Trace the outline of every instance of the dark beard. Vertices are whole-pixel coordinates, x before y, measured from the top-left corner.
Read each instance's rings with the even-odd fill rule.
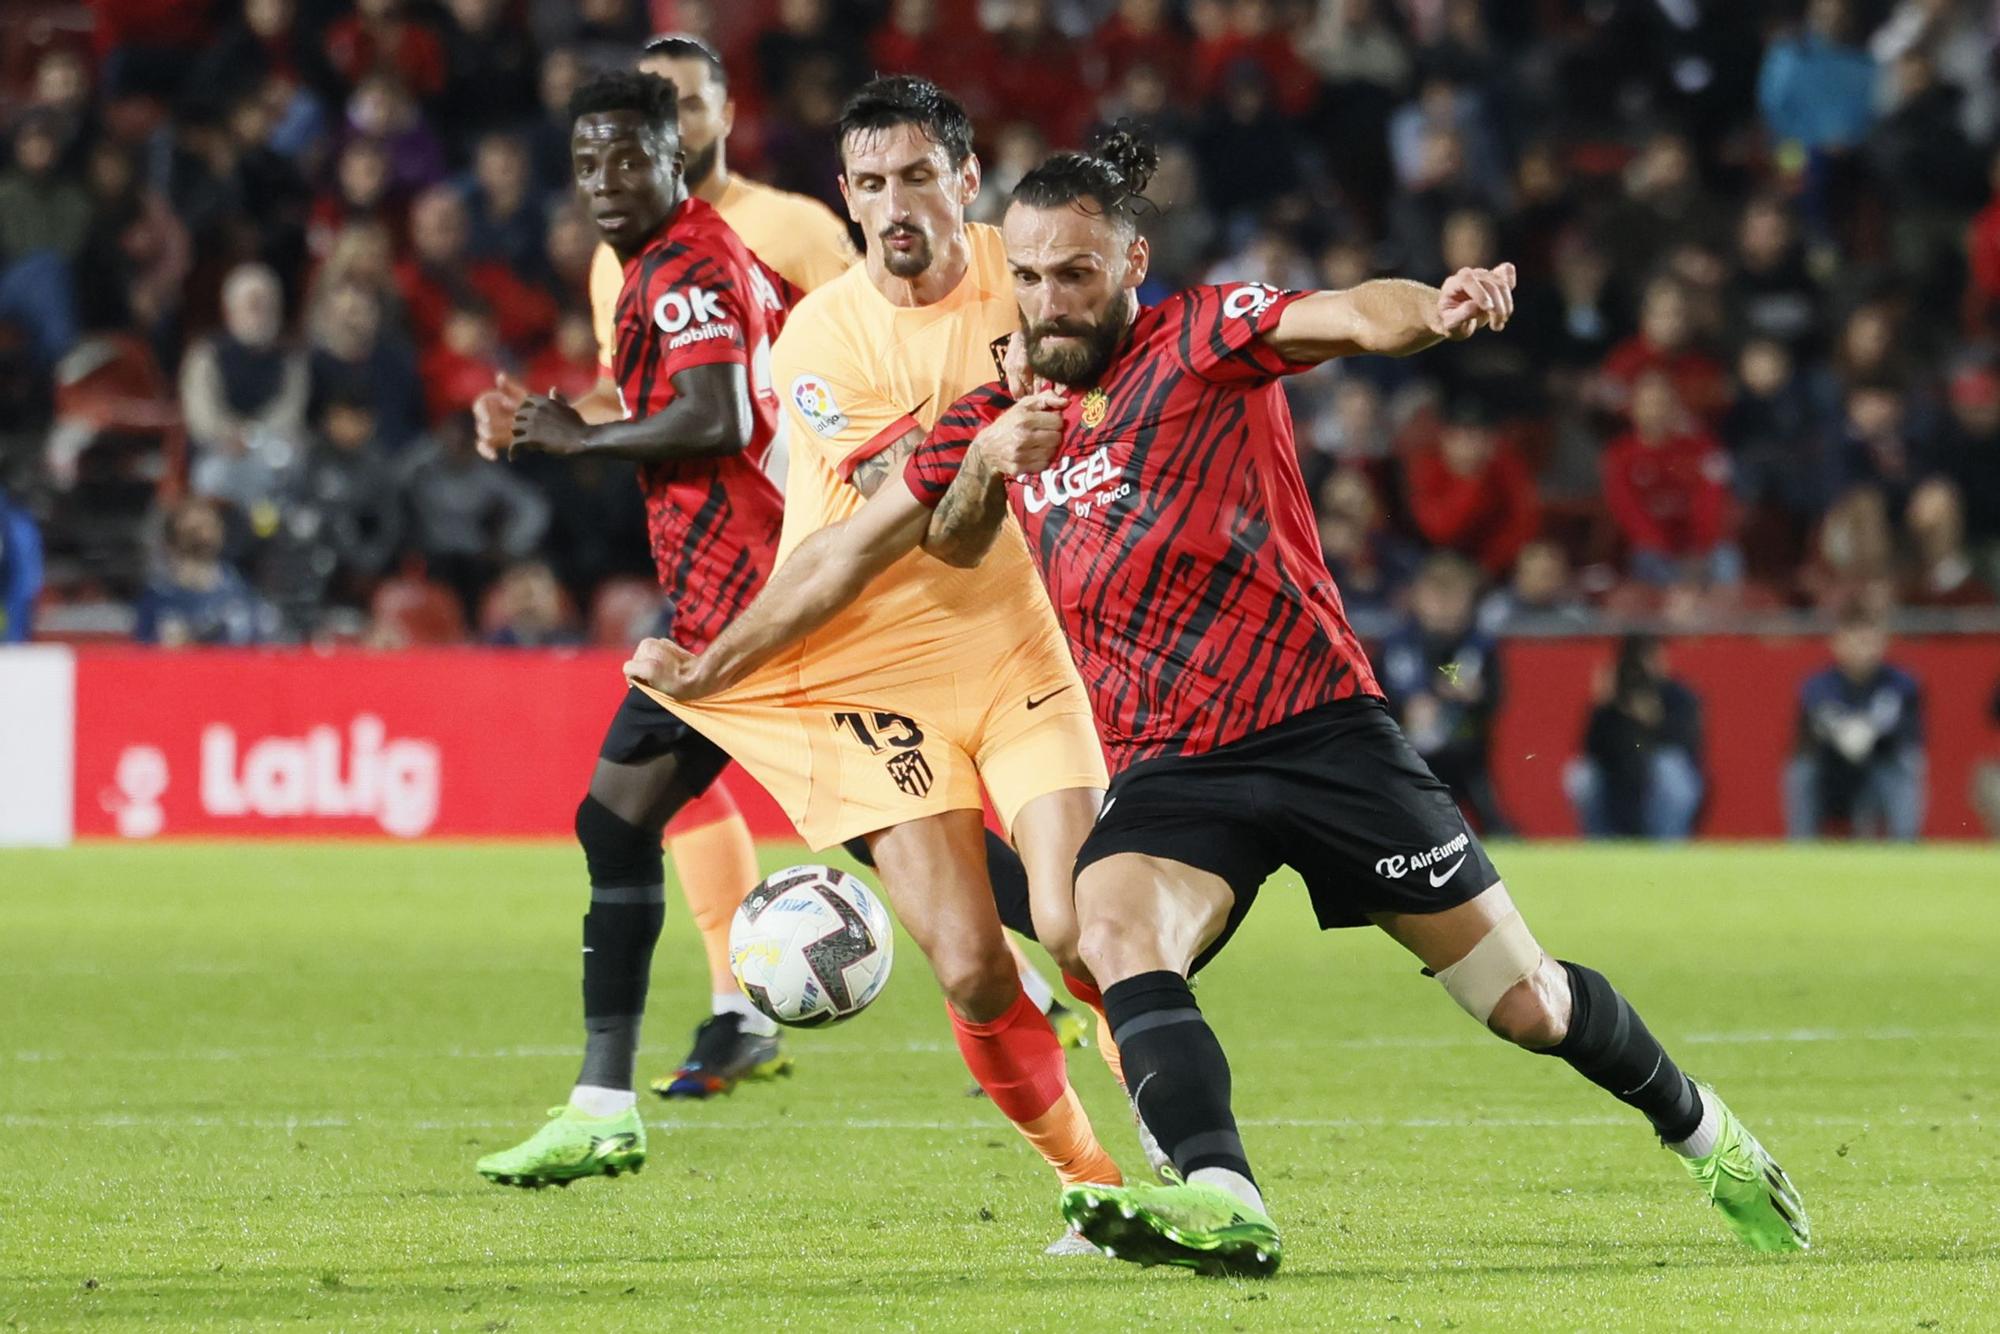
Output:
[[[928,270],[932,262],[932,251],[928,240],[918,233],[918,248],[909,252],[898,252],[884,248],[884,266],[892,276],[906,280],[918,277]],[[892,227],[883,233],[884,238],[898,230]]]
[[[1072,321],[1058,321],[1035,326],[1023,325],[1029,366],[1036,374],[1055,383],[1069,386],[1090,385],[1102,375],[1120,346],[1132,319],[1132,302],[1129,294],[1123,294],[1096,324],[1085,325]],[[1052,336],[1069,336],[1079,341],[1055,346],[1043,340]]]
[[[684,176],[691,192],[706,181],[713,175],[718,159],[722,140],[718,139],[699,154],[690,155],[685,163]]]

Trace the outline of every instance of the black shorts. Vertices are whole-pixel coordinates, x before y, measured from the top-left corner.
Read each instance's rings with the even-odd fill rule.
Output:
[[[616,763],[637,764],[671,753],[679,758],[676,780],[692,796],[699,796],[711,786],[731,759],[710,739],[636,688],[629,687],[600,745],[600,758]]]
[[[1458,905],[1491,887],[1500,878],[1444,785],[1434,777],[1379,699],[1363,696],[1322,705],[1206,753],[1146,760],[1113,779],[1103,812],[1078,854],[1077,871],[1112,854],[1136,853],[1177,861],[1223,878],[1236,897],[1225,930],[1195,963],[1204,964],[1229,940],[1267,878],[1283,864],[1299,871],[1322,929],[1366,925],[1372,913],[1432,913]]]

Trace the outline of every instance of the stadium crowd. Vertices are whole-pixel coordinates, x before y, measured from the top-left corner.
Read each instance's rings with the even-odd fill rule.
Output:
[[[1342,361],[1289,384],[1328,561],[1360,628],[1414,662],[1438,617],[1469,598],[1478,634],[1650,618],[1671,628],[1758,610],[1989,606],[2000,581],[2000,124],[1994,7],[1971,0],[1848,0],[1701,6],[1670,0],[116,0],[19,0],[0,23],[6,149],[0,203],[0,637],[97,632],[177,642],[627,640],[646,609],[643,516],[627,469],[483,462],[473,452],[466,406],[500,369],[576,394],[597,378],[585,292],[594,231],[568,195],[566,98],[585,69],[629,60],[654,30],[695,31],[724,53],[736,108],[731,167],[839,205],[831,127],[845,92],[874,70],[924,72],[962,95],[982,130],[986,221],[1029,165],[1116,119],[1144,125],[1165,148],[1151,224],[1155,292],[1222,278],[1341,288],[1380,272],[1427,279],[1506,258],[1521,266],[1521,312],[1509,333],[1401,361]]]

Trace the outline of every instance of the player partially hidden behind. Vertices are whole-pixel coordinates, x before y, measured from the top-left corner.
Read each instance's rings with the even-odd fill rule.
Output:
[[[1143,1122],[1170,1154],[1181,1183],[1066,1190],[1063,1210],[1083,1233],[1120,1259],[1250,1275],[1273,1272],[1281,1250],[1232,1113],[1229,1065],[1187,982],[1226,942],[1268,876],[1283,864],[1300,872],[1322,927],[1377,925],[1417,956],[1457,1003],[1498,1036],[1559,1059],[1645,1116],[1747,1244],[1764,1251],[1804,1248],[1809,1224],[1789,1180],[1714,1093],[1683,1075],[1623,996],[1597,972],[1544,954],[1458,810],[1391,720],[1321,559],[1279,378],[1346,354],[1404,354],[1505,324],[1513,308],[1513,268],[1461,270],[1440,287],[1383,279],[1343,292],[1283,292],[1256,283],[1198,287],[1146,309],[1135,300],[1149,257],[1136,223],[1155,154],[1120,133],[1093,154],[1058,154],[1017,186],[1003,227],[1030,369],[1057,390],[1017,398],[1001,383],[973,391],[948,411],[895,485],[777,570],[763,595],[715,641],[710,658],[752,661],[837,607],[913,542],[965,563],[979,560],[1009,505],[1018,516],[1087,685],[1115,774],[1102,814],[1077,858],[1080,954],[1098,982]],[[709,667],[645,647],[632,665],[672,694],[708,690]]]
[[[775,1024],[752,1007],[734,982],[727,957],[732,916],[759,875],[752,835],[724,785],[719,780],[676,806],[649,797],[638,802],[640,841],[656,837],[653,820],[668,821],[665,834],[679,885],[704,942],[712,1012],[697,1028],[690,1052],[670,1074],[652,1080],[652,1090],[664,1097],[709,1097],[789,1069]],[[845,272],[857,258],[844,225],[822,202],[748,180],[728,168],[727,140],[735,117],[724,64],[708,44],[685,34],[667,34],[647,42],[636,68],[673,84],[687,192],[713,207],[753,257],[800,291],[811,291]],[[599,243],[590,274],[591,313],[600,351],[600,378],[593,390],[570,405],[590,425],[621,421],[627,415],[617,370],[620,335],[618,312],[627,264],[607,240]],[[658,746],[686,741],[685,729],[641,695],[629,694],[624,725],[614,728],[601,757],[608,763],[651,767]],[[527,387],[503,373],[474,406],[482,452],[495,459],[513,444],[514,417],[528,398]],[[1005,921],[1026,926],[1027,876],[1016,854],[996,837],[988,842],[989,870]],[[1014,950],[1021,980],[1067,1046],[1078,1044],[1087,1030],[1081,1016],[1058,1004],[1048,983]],[[650,911],[623,917],[628,926],[652,939],[660,927]],[[614,827],[597,820],[580,829],[601,841],[628,837]],[[785,468],[779,443],[765,469],[777,480]],[[658,563],[663,584],[672,589],[678,561]],[[644,322],[624,325],[627,336],[646,338]],[[670,305],[664,317],[670,323],[687,313]],[[866,862],[866,847],[856,842],[848,850]]]
[[[623,458],[640,463],[652,545],[677,643],[703,644],[751,598],[772,563],[782,519],[782,497],[766,471],[776,429],[776,400],[760,371],[792,293],[785,281],[761,265],[708,204],[689,195],[683,175],[674,86],[649,73],[613,73],[582,85],[571,103],[573,172],[601,234],[627,264],[619,302],[616,376],[631,417],[593,426],[556,398],[530,397],[517,409],[511,444],[556,455]],[[662,923],[664,870],[660,832],[676,811],[708,789],[729,759],[702,736],[630,691],[612,722],[576,822],[591,881],[591,904],[584,921],[585,1057],[569,1104],[525,1144],[481,1159],[477,1170],[498,1183],[532,1185],[634,1168],[644,1161],[645,1141],[633,1090],[635,1061],[652,956]]]

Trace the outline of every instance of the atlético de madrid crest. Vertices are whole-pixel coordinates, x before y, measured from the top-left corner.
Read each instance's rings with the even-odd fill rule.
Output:
[[[1090,389],[1082,401],[1080,423],[1083,428],[1091,429],[1100,425],[1107,415],[1108,407],[1108,395],[1102,387]]]

